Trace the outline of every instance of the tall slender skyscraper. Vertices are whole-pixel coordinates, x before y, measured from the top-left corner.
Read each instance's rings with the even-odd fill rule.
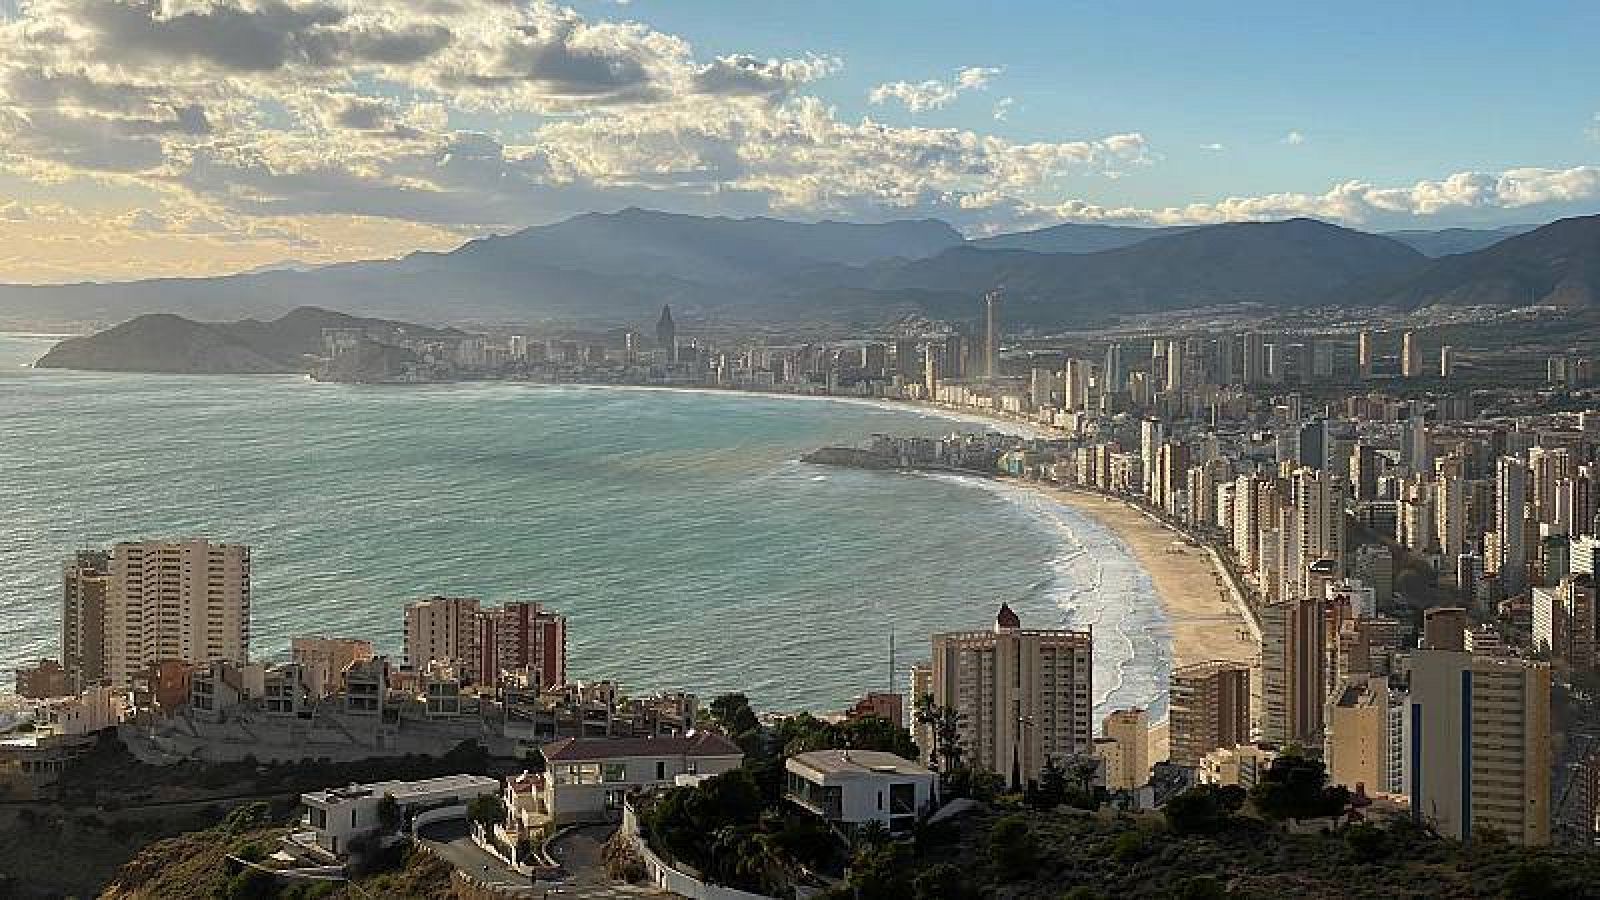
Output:
[[[1002,326],[1002,310],[1003,294],[999,288],[988,292],[984,297],[985,311],[984,377],[991,380],[995,379],[999,374],[1000,343]]]
[[[1423,373],[1420,346],[1414,331],[1405,331],[1402,337],[1401,360],[1401,373],[1403,377],[1411,378],[1421,377]]]
[[[1101,393],[1106,394],[1118,392],[1126,388],[1127,374],[1124,359],[1124,346],[1119,343],[1112,343],[1107,347],[1103,377],[1104,382]]]
[[[670,305],[664,305],[656,327],[656,334],[658,346],[662,349],[669,364],[674,364],[678,361],[677,338],[676,327],[671,314]]]
[[[1372,378],[1374,365],[1372,339],[1371,332],[1363,330],[1359,333],[1357,357],[1358,374],[1361,379]]]
[[[1501,457],[1497,463],[1495,510],[1496,541],[1500,582],[1506,595],[1511,596],[1520,592],[1526,583],[1527,561],[1524,522],[1526,511],[1528,488],[1528,470],[1521,460],[1514,457]]]

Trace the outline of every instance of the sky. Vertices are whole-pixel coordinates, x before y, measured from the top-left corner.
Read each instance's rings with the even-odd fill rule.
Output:
[[[215,274],[289,262],[322,263],[452,247],[475,236],[633,206],[701,214],[868,221],[937,216],[974,235],[1064,223],[1167,224],[1311,216],[1367,230],[1520,224],[1600,211],[1600,5],[1593,2],[1225,3],[946,2],[942,0],[571,0],[566,4],[513,0],[0,0],[0,282],[53,282]]]

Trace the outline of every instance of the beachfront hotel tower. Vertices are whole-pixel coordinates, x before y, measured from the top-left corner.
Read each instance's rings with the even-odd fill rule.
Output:
[[[247,546],[197,540],[128,542],[115,545],[110,557],[110,585],[105,598],[103,628],[105,678],[115,687],[127,686],[134,675],[154,663],[171,660],[193,663],[224,661],[242,664],[248,661],[250,629],[250,552]]]
[[[1249,743],[1251,736],[1251,688],[1249,663],[1214,660],[1177,668],[1171,674],[1169,701],[1169,755],[1171,763],[1198,768],[1208,752]]]
[[[992,380],[998,377],[1002,323],[1003,292],[999,289],[994,289],[985,294],[984,300],[985,326],[984,331],[983,374],[986,379]]]
[[[1092,634],[1087,631],[1024,629],[1016,613],[1002,603],[992,630],[934,634],[928,691],[935,706],[954,709],[961,723],[961,739],[972,767],[1002,775],[1009,783],[1020,784],[1039,776],[1050,759],[1058,760],[1093,752]]]

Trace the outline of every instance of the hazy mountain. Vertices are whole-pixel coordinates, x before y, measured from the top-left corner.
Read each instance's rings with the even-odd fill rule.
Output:
[[[1439,304],[1456,305],[1556,305],[1577,307],[1600,305],[1600,215],[1563,219],[1521,235],[1510,237],[1478,252],[1441,258],[1408,278],[1397,280],[1383,291],[1381,299],[1394,304],[1411,307]]]
[[[454,251],[415,253],[401,259],[219,277],[43,287],[0,287],[0,317],[122,321],[155,310],[208,321],[278,316],[305,304],[388,318],[432,322],[529,321],[549,317],[649,324],[665,302],[688,314],[711,313],[744,320],[874,322],[916,313],[942,318],[972,318],[980,293],[1000,285],[1009,291],[1008,318],[1019,325],[1061,326],[1125,313],[1247,301],[1296,307],[1326,302],[1500,302],[1525,303],[1531,295],[1587,303],[1589,267],[1600,253],[1592,243],[1563,244],[1560,258],[1526,260],[1518,249],[1555,225],[1481,249],[1431,261],[1411,243],[1435,252],[1489,239],[1496,233],[1463,229],[1403,233],[1404,241],[1308,220],[1166,228],[1072,225],[966,242],[944,222],[921,220],[868,225],[715,218],[626,210],[469,242]]]
[[[162,311],[208,319],[272,316],[308,304],[378,315],[449,321],[480,319],[515,320],[548,316],[633,318],[652,313],[665,301],[684,306],[769,304],[777,294],[791,291],[800,273],[852,266],[888,258],[915,259],[961,244],[961,235],[943,221],[919,220],[866,225],[832,222],[808,224],[766,219],[706,218],[629,209],[615,214],[585,214],[561,223],[473,241],[446,253],[420,252],[398,260],[340,264],[303,272],[282,270],[217,277],[56,286],[0,286],[0,313],[60,320],[83,319],[122,320],[143,312]]]
[[[988,250],[967,246],[878,273],[874,288],[956,291],[973,295],[998,285],[1006,288],[1009,315],[1040,325],[1059,325],[1110,312],[1159,310],[1248,301],[1294,306],[1317,303],[1334,287],[1412,272],[1425,264],[1425,258],[1409,247],[1389,239],[1305,218],[1280,222],[1227,224],[1189,230],[1150,239],[1124,248],[1088,254],[1041,254],[1018,250]]]
[[[1534,230],[1538,225],[1512,225],[1494,229],[1451,228],[1436,230],[1407,230],[1384,232],[1385,236],[1411,246],[1426,256],[1436,258],[1450,255],[1474,252],[1491,246],[1507,238]]]
[[[970,245],[985,249],[1023,250],[1038,253],[1091,253],[1131,246],[1153,238],[1193,230],[1199,226],[1177,226],[1155,227],[1068,223],[1029,231],[1000,234],[971,241]]]
[[[146,314],[97,334],[61,341],[36,363],[37,367],[87,370],[203,374],[228,373],[288,373],[309,371],[304,357],[321,351],[323,329],[359,327],[424,335],[456,333],[398,322],[361,318],[305,306],[271,322],[248,320],[230,323],[202,323],[171,314]]]

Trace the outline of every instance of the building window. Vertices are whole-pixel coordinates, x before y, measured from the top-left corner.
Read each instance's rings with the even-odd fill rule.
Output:
[[[655,781],[662,781],[666,780],[666,765],[664,761],[656,761],[656,770]]]

